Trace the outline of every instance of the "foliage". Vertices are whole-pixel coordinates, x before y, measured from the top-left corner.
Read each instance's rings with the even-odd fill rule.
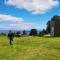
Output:
[[[39,33],[40,38],[41,37],[46,34],[46,30],[44,29],[40,32]]]
[[[16,37],[20,37],[21,35],[20,36],[21,32],[19,31],[16,32]]]
[[[27,33],[24,29],[23,31],[23,34],[21,35],[27,35]]]
[[[0,36],[5,36],[8,35],[4,33],[0,33]]]
[[[46,33],[50,33],[50,27],[51,21],[60,20],[60,16],[56,15],[52,17],[50,21],[47,22],[47,24]]]
[[[37,36],[37,30],[35,29],[31,29],[30,34],[32,36]]]
[[[50,21],[47,22],[46,34],[50,33]]]
[[[60,16],[56,15],[52,17],[51,20],[52,21],[59,20],[60,18]]]

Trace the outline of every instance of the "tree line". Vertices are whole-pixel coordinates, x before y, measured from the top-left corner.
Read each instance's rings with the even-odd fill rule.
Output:
[[[52,17],[51,20],[50,19],[47,23],[47,25],[46,29],[41,30],[43,31],[38,32],[37,29],[31,29],[29,33],[28,34],[26,30],[24,30],[22,31],[22,35],[20,31],[14,32],[13,31],[14,36],[18,37],[23,36],[29,35],[30,36],[42,36],[46,34],[50,34],[50,27],[51,21],[53,21],[59,19],[60,19],[59,16],[60,18],[60,16],[56,15]],[[7,35],[5,33],[1,33],[0,35],[5,35],[3,36]]]

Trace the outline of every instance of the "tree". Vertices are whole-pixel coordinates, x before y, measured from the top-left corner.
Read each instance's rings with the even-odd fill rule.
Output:
[[[39,35],[40,37],[46,34],[46,30],[44,28],[40,33],[39,31]]]
[[[21,34],[19,30],[18,32],[17,30],[16,35],[18,37],[22,36],[19,34]]]
[[[50,21],[47,22],[47,24],[46,33],[50,33],[50,25],[51,21],[59,20],[60,18],[60,16],[56,15],[52,17]]]
[[[50,33],[50,21],[48,21],[47,24],[46,33]]]
[[[60,18],[60,16],[56,15],[52,17],[51,20],[52,21],[59,20]]]
[[[5,33],[0,33],[0,35],[4,36],[8,35]]]
[[[31,29],[30,34],[32,36],[37,36],[37,30],[35,29]]]
[[[25,30],[23,30],[23,35],[26,35],[27,34]]]

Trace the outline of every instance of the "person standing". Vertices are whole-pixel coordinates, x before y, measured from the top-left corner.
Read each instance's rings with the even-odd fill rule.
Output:
[[[8,37],[10,41],[10,45],[14,45],[13,44],[14,35],[11,30],[10,32],[9,30]]]

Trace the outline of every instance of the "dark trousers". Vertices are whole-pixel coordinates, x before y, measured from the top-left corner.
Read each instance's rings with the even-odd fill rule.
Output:
[[[12,45],[13,41],[13,39],[10,39],[10,45]]]

